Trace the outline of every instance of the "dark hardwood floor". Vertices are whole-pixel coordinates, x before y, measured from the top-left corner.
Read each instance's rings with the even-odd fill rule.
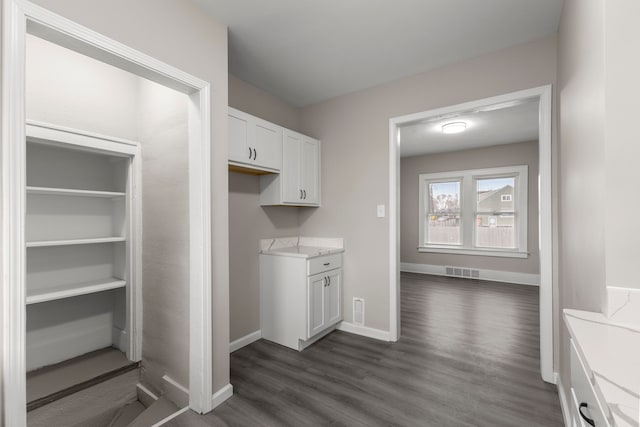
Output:
[[[388,343],[341,332],[333,333],[301,353],[261,340],[233,353],[231,357],[231,381],[235,395],[208,415],[200,416],[188,412],[165,425],[194,427],[215,426],[488,426],[562,426],[563,422],[555,386],[542,382],[539,373],[538,287],[403,273],[401,278],[402,338],[396,343]]]

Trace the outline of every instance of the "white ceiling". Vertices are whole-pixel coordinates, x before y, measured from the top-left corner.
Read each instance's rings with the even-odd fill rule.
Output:
[[[539,101],[535,99],[518,105],[493,110],[476,112],[462,113],[454,117],[450,116],[445,119],[437,118],[405,126],[400,129],[400,147],[401,157],[408,157],[449,151],[453,151],[497,145],[537,140],[538,136]],[[467,123],[467,128],[464,132],[456,134],[445,134],[441,132],[442,124],[461,121]]]
[[[480,55],[484,53],[543,37],[557,31],[563,0],[282,0],[192,0],[229,27],[229,72],[235,76],[275,95],[295,106],[303,106]]]

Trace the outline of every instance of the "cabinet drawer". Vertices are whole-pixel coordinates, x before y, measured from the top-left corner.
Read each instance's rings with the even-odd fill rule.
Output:
[[[308,270],[307,274],[310,276],[338,268],[342,266],[342,253],[322,256],[310,259],[308,262]]]
[[[596,427],[611,427],[607,418],[605,410],[601,404],[591,383],[587,369],[580,357],[573,341],[571,340],[570,348],[571,383],[572,397],[574,401],[574,421],[578,426],[587,425],[579,414],[579,407],[581,403],[586,403],[588,407],[582,410],[584,414],[594,421]]]

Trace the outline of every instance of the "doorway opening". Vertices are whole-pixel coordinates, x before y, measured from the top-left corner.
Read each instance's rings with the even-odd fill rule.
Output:
[[[538,175],[532,178],[537,181],[538,212],[536,216],[538,229],[539,274],[540,368],[542,380],[555,384],[553,360],[554,342],[553,317],[552,225],[551,142],[551,86],[545,86],[395,118],[390,119],[390,308],[390,325],[391,339],[395,341],[400,337],[400,256],[401,246],[400,175],[400,162],[402,129],[421,123],[448,123],[465,122],[460,117],[476,112],[497,111],[520,105],[536,103],[537,127]],[[466,203],[467,216],[473,217],[466,227],[456,227],[455,211],[443,216],[435,212],[429,212],[434,226],[447,225],[451,227],[438,227],[436,231],[449,230],[460,234],[435,237],[434,241],[427,240],[429,223],[425,220],[425,228],[415,235],[420,237],[418,244],[424,251],[451,252],[452,245],[436,240],[440,238],[456,238],[453,251],[463,252],[467,255],[474,253],[478,247],[488,245],[477,240],[488,232],[494,234],[497,229],[497,221],[512,221],[504,215],[482,214],[477,206],[471,207],[472,203]],[[526,249],[516,248],[513,242],[522,242],[526,235],[516,239],[512,234],[508,250],[493,248],[492,252],[504,252],[496,254],[517,257],[525,256]],[[478,186],[485,171],[472,170],[470,176],[469,191],[480,191]],[[458,178],[434,176],[421,178],[428,192],[429,183],[458,182]],[[489,171],[486,179],[513,175],[514,171]],[[471,275],[475,272],[471,271],[460,271],[460,276]],[[509,195],[504,194],[504,203],[510,204]],[[459,173],[455,176],[461,176],[463,171],[454,171]],[[516,198],[516,194],[511,194],[512,200]],[[499,227],[504,231],[508,227]]]
[[[26,371],[72,357],[86,350],[91,351],[108,341],[133,363],[142,357],[141,307],[142,303],[140,264],[142,235],[138,226],[144,221],[140,210],[133,209],[136,186],[145,178],[133,164],[142,160],[134,145],[122,138],[105,138],[89,126],[42,122],[27,115],[33,113],[34,100],[25,89],[34,89],[34,81],[29,82],[28,46],[48,44],[54,49],[64,49],[119,72],[125,71],[146,82],[139,89],[147,94],[147,107],[159,105],[157,95],[182,98],[180,131],[183,135],[186,167],[182,181],[185,186],[184,209],[188,225],[183,231],[189,256],[185,262],[188,312],[184,334],[188,334],[188,370],[181,382],[188,383],[188,405],[196,412],[212,410],[211,299],[210,87],[208,83],[28,2],[19,0],[5,0],[3,12],[3,64],[2,155],[3,203],[2,207],[3,237],[2,336],[4,353],[2,363],[4,414],[3,423],[7,425],[26,425]],[[47,333],[45,321],[38,321],[52,313],[57,316],[60,335],[68,334],[64,298],[89,298],[100,315],[76,313],[70,316],[75,319],[90,319],[101,333],[91,335],[89,326],[84,332],[95,343],[72,350],[61,341],[51,345],[61,352],[57,357],[33,359],[33,339]],[[56,275],[56,288],[44,289],[50,281],[38,278],[42,271],[51,271],[50,261],[55,258],[66,264],[65,273]],[[78,186],[64,176],[74,167],[83,182]],[[62,210],[70,215],[57,229],[44,216],[55,222]],[[44,173],[51,155],[56,156],[58,167]],[[93,172],[105,175],[94,181],[89,190],[80,187],[96,177]],[[80,270],[84,275],[81,286],[71,280]],[[107,96],[111,80],[106,80],[102,89]],[[83,256],[91,267],[77,264]],[[85,161],[96,167],[77,167]],[[122,106],[124,116],[131,104]],[[91,326],[79,320],[76,325]],[[66,111],[55,111],[61,118]],[[108,298],[93,298],[98,293]],[[77,251],[79,245],[90,249]],[[44,106],[51,112],[55,106]],[[128,282],[139,285],[128,288]]]

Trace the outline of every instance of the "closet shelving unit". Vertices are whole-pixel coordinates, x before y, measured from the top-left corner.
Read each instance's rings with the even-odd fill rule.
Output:
[[[63,361],[101,348],[113,346],[124,352],[130,360],[140,361],[141,300],[140,289],[139,173],[140,149],[136,142],[31,121],[26,124],[27,176],[25,232],[27,262],[26,283],[27,337],[27,369],[31,370]]]

